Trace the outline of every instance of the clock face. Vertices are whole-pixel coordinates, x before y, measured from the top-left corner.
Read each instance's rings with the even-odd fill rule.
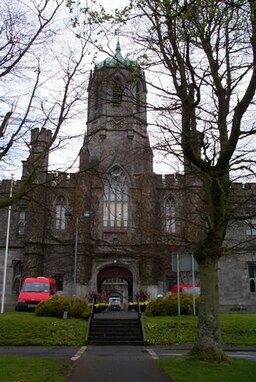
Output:
[[[113,128],[117,128],[121,126],[121,117],[116,117],[112,119],[111,124]]]

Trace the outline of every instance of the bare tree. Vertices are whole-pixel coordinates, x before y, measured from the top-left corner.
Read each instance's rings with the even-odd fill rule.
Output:
[[[218,1],[139,0],[131,2],[123,9],[115,12],[112,17],[105,12],[90,14],[95,21],[103,23],[110,20],[116,28],[121,27],[123,34],[139,47],[139,55],[148,71],[152,71],[151,83],[160,100],[155,110],[159,112],[157,121],[163,132],[163,139],[159,145],[161,149],[185,160],[189,206],[193,222],[191,242],[194,256],[199,264],[201,285],[201,292],[198,330],[193,352],[210,358],[222,359],[223,355],[218,314],[218,293],[217,270],[218,262],[223,253],[223,243],[231,214],[230,205],[231,175],[252,173],[255,160],[250,142],[255,134],[255,125],[250,116],[250,108],[253,103],[256,86],[256,0]],[[193,185],[194,194],[190,191]]]
[[[85,57],[88,52],[88,43],[92,28],[84,24],[82,38],[78,39],[74,32],[65,0],[43,1],[31,0],[19,1],[13,0],[1,2],[0,9],[1,56],[0,63],[0,75],[1,79],[0,92],[1,113],[0,118],[0,158],[2,170],[7,164],[15,170],[15,158],[23,155],[24,146],[29,148],[30,132],[34,127],[52,129],[52,135],[49,143],[39,155],[31,157],[28,165],[28,175],[13,194],[12,198],[0,199],[0,209],[13,203],[26,194],[35,184],[36,175],[46,153],[58,146],[63,139],[62,129],[68,122],[76,118],[78,113],[82,110],[81,106],[84,101],[86,75],[87,71]]]

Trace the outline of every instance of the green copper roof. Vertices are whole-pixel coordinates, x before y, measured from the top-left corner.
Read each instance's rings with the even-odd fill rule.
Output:
[[[97,64],[96,63],[96,68],[99,69],[103,67],[114,68],[119,66],[124,67],[139,67],[139,64],[132,60],[128,58],[124,58],[121,53],[120,42],[119,44],[119,39],[118,39],[116,47],[116,51],[114,57],[108,57],[103,61]]]

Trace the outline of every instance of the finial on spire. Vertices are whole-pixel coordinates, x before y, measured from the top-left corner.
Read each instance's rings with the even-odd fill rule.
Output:
[[[121,52],[121,50],[119,38],[118,36],[116,47],[116,54],[120,54]]]

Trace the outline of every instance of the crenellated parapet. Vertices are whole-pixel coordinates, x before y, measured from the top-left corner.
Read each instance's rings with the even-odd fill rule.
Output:
[[[44,144],[42,145],[48,144],[46,145],[50,144],[52,137],[52,131],[49,129],[44,128],[38,129],[40,128],[35,128],[31,130],[31,145],[38,144]]]
[[[182,186],[184,182],[184,176],[183,174],[175,173],[173,174],[159,175],[158,173],[156,176],[156,187],[159,188],[167,189],[170,188],[177,188]]]
[[[42,173],[48,171],[49,153],[50,148],[52,139],[52,131],[48,129],[44,128],[38,129],[40,128],[35,128],[31,130],[31,136],[30,145],[31,149],[30,154],[28,160],[23,163],[23,177],[26,176],[30,172],[36,170]]]
[[[256,183],[232,183],[231,189],[236,192],[240,192],[251,191],[255,192],[256,190]]]

